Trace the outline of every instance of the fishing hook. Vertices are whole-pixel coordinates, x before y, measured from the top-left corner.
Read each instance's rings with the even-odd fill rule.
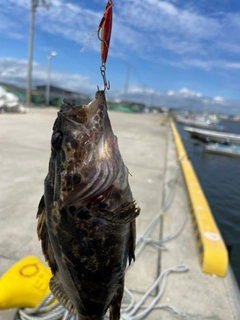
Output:
[[[102,29],[100,27],[98,30],[98,39],[102,42],[104,42],[107,47],[107,43],[110,38],[110,34],[109,34],[107,39],[103,40],[100,35],[100,33]]]
[[[106,67],[104,63],[103,63],[100,68],[100,71],[103,79],[104,87],[104,92],[107,90],[105,89],[109,90],[110,88],[110,83],[111,82],[107,81],[105,71],[106,71]]]
[[[100,35],[100,31],[102,30],[104,22],[105,24],[107,20],[108,22],[108,14],[107,16],[108,9],[112,7],[113,6],[113,2],[112,0],[108,0],[108,2],[105,10],[104,15],[99,25],[98,30],[98,38],[100,41],[105,43],[106,45],[107,43],[110,39],[111,34],[111,30],[110,32],[107,39],[102,39]]]

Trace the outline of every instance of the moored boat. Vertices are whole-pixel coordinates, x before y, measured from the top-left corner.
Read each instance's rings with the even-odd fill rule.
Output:
[[[240,135],[231,133],[214,131],[201,129],[192,127],[185,126],[184,129],[186,131],[190,134],[192,138],[198,139],[205,142],[216,142],[224,144],[233,144],[240,145]]]
[[[223,126],[218,122],[211,120],[209,116],[207,115],[199,116],[201,115],[190,115],[184,116],[180,115],[176,115],[175,118],[175,120],[179,123],[185,124],[191,126],[200,128],[216,130],[223,130]]]
[[[238,145],[225,145],[217,143],[211,143],[205,146],[205,151],[208,152],[230,156],[233,156],[240,157],[240,146]]]

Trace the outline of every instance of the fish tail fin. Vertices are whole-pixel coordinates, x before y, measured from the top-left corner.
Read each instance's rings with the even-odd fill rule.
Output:
[[[124,288],[124,280],[122,280],[122,283],[119,283],[118,288],[116,292],[116,294],[110,305],[109,310],[109,316],[110,320],[119,320],[120,318],[120,314],[121,304]]]

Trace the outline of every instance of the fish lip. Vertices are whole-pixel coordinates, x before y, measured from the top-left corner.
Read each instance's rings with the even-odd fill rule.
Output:
[[[64,118],[72,123],[76,123],[77,122],[86,125],[88,124],[98,111],[104,111],[107,107],[105,95],[105,92],[103,91],[98,90],[95,95],[95,98],[87,105],[82,105],[78,106],[71,103],[67,100],[63,99],[62,103],[61,108],[58,113],[58,115]],[[79,116],[80,112],[83,112],[84,116],[84,120],[83,121],[79,121],[78,114]]]
[[[71,103],[71,102],[64,98],[62,101],[61,107],[58,113],[67,113],[72,110],[75,106],[75,105]]]
[[[89,103],[86,107],[86,108],[90,114],[95,113],[96,113],[98,109],[102,106],[106,106],[106,102],[105,93],[106,92],[98,90],[95,95],[95,99]]]

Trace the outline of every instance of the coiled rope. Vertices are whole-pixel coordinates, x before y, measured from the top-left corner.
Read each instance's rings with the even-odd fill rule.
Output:
[[[19,309],[16,314],[14,320],[61,320],[77,320],[77,317],[70,314],[56,299],[51,292],[46,298],[42,300],[40,304],[37,307],[33,308],[29,308]]]

